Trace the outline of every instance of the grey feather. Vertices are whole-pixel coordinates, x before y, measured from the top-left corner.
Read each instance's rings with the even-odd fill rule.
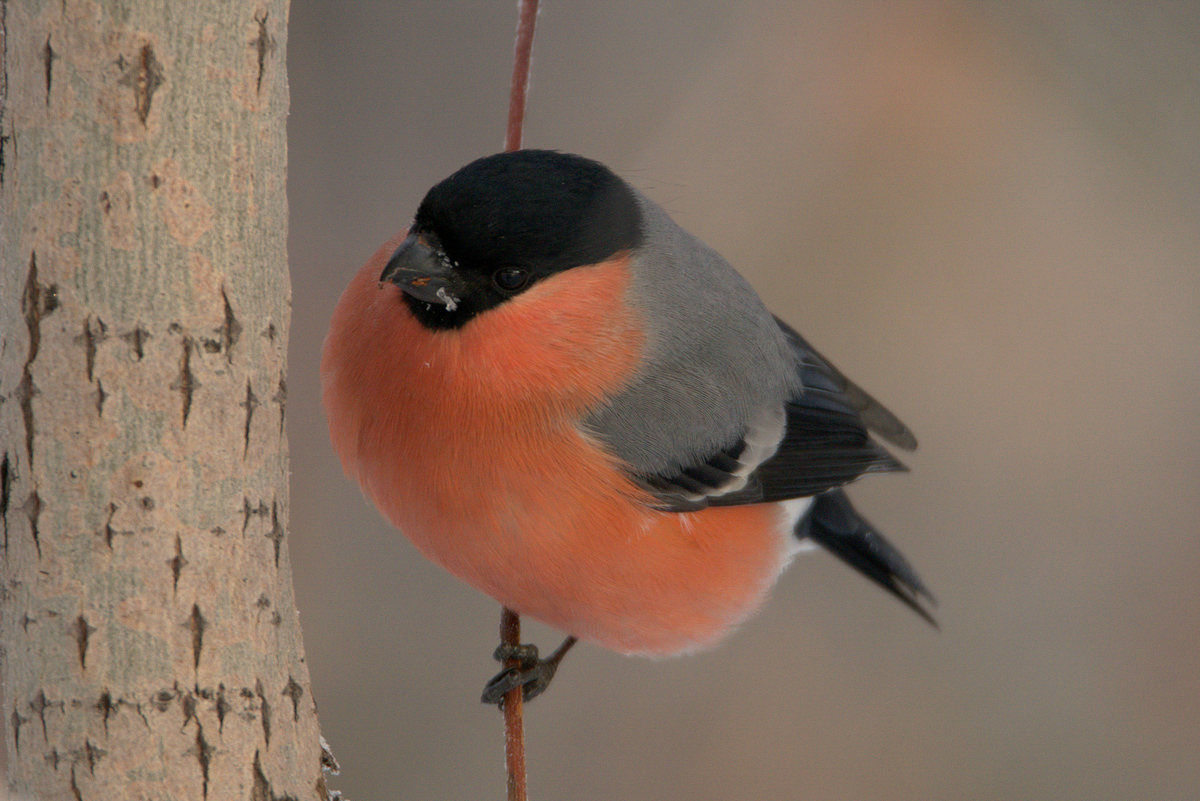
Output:
[[[906,450],[916,446],[915,438],[895,416],[846,378],[791,328],[770,314],[752,288],[721,256],[675,224],[661,207],[637,195],[643,226],[643,245],[633,255],[628,304],[642,314],[647,338],[642,362],[629,385],[583,421],[587,432],[606,444],[625,464],[633,480],[651,492],[664,509],[675,511],[786,500],[814,495],[845,485],[866,473],[906,469],[869,435],[870,429]]]
[[[781,420],[784,402],[801,390],[796,358],[786,336],[749,284],[718,253],[678,226],[661,207],[639,194],[645,243],[633,256],[633,274],[627,303],[640,312],[647,326],[644,362],[630,385],[585,420],[586,428],[606,443],[636,473],[644,476],[673,474],[694,464],[696,460],[740,441],[753,427],[757,441],[744,474],[773,453],[783,434],[782,425],[763,425],[763,421]]]

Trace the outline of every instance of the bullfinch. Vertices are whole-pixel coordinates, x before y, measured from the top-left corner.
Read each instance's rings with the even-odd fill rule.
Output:
[[[353,279],[336,307],[321,361],[323,400],[334,448],[346,473],[424,555],[504,605],[572,635],[551,660],[522,648],[522,664],[490,685],[484,700],[498,701],[505,690],[520,684],[528,697],[540,691],[575,638],[628,654],[661,657],[708,649],[758,609],[775,580],[799,550],[815,542],[867,576],[931,622],[932,596],[902,555],[853,509],[842,487],[865,474],[905,469],[871,434],[907,451],[917,445],[909,429],[769,311],[749,285],[720,255],[677,225],[664,210],[597,161],[553,151],[525,150],[484,156],[429,189],[408,229],[382,246]]]

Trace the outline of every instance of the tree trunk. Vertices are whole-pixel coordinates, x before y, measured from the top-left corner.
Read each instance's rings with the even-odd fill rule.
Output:
[[[288,471],[284,424],[290,290],[286,260],[286,0],[106,0],[20,0],[1,3],[0,150],[0,511],[4,555],[2,613],[4,709],[10,790],[39,799],[83,801],[146,799],[325,799],[317,721],[294,603],[288,556]]]

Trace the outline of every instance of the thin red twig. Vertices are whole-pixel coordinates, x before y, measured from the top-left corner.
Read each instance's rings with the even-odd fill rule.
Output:
[[[521,149],[523,136],[523,126],[531,66],[532,48],[539,4],[538,0],[520,0],[508,118],[504,146],[505,152]],[[523,687],[517,686],[506,694],[503,705],[508,801],[527,801],[527,784],[523,724]],[[520,618],[516,612],[504,606],[501,618],[501,641],[507,645],[514,646],[520,645]],[[505,667],[516,667],[516,659],[506,661]]]
[[[520,0],[519,15],[514,58],[514,65],[511,85],[509,110],[504,149],[506,151],[513,151],[522,148],[523,125],[531,66],[531,56],[539,4],[538,0]]]
[[[517,686],[508,692],[504,698],[503,709],[505,728],[505,752],[507,776],[507,801],[527,801],[527,783],[523,728],[523,687]],[[504,606],[501,618],[501,638],[503,643],[513,646],[520,644],[520,619],[518,614]],[[514,667],[518,664],[516,659],[506,661],[505,667]]]

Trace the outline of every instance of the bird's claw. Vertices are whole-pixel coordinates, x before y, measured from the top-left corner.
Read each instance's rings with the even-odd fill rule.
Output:
[[[486,704],[503,705],[504,699],[508,692],[521,686],[523,701],[529,701],[541,693],[548,687],[556,672],[559,659],[540,659],[537,647],[530,644],[514,645],[500,644],[492,656],[498,661],[504,662],[513,659],[517,660],[517,664],[506,668],[494,677],[486,684],[480,700]]]
[[[493,653],[492,658],[501,663],[516,659],[522,668],[529,668],[540,660],[539,650],[535,644],[523,644],[513,645],[506,643],[500,643]]]

